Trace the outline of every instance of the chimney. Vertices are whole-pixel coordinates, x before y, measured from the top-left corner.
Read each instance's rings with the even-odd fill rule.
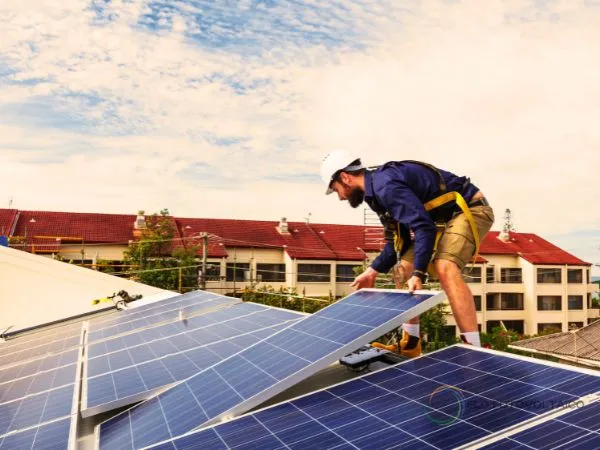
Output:
[[[289,230],[287,220],[285,217],[282,217],[279,223],[278,227],[278,231],[282,234],[289,234]]]
[[[509,231],[504,229],[499,233],[497,238],[503,242],[507,243],[508,242],[510,241],[510,233]]]
[[[138,211],[138,214],[135,221],[134,222],[134,227],[133,234],[135,238],[139,238],[141,236],[143,229],[144,231],[147,227],[146,222],[144,214],[144,211]]]
[[[139,211],[135,221],[134,224],[134,229],[139,230],[146,229],[146,223],[144,213],[144,211]]]

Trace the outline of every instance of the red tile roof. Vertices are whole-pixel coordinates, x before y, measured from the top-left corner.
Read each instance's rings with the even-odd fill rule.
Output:
[[[180,229],[189,229],[192,234],[207,232],[211,235],[221,239],[223,244],[228,247],[284,249],[291,258],[306,259],[336,259],[335,254],[311,227],[302,222],[288,222],[288,233],[279,233],[278,228],[278,222],[272,221],[259,221],[224,219],[209,219],[177,218]]]
[[[511,232],[509,242],[504,242],[498,239],[499,232],[490,232],[486,237],[482,243],[480,253],[484,255],[488,254],[511,255],[516,255],[520,256],[527,261],[533,264],[550,264],[591,265],[534,234],[528,233],[521,233]]]
[[[14,234],[16,236],[31,236],[61,238],[65,244],[69,239],[75,242],[83,240],[87,242],[127,244],[129,240],[133,239],[133,226],[136,216],[132,215],[101,214],[89,213],[52,212],[43,211],[21,211]]]
[[[8,236],[10,233],[16,217],[19,211],[15,209],[0,209],[0,236]]]
[[[200,247],[198,254],[202,255],[200,233],[207,232],[210,236],[208,249],[209,257],[227,257],[227,247],[284,249],[291,258],[302,259],[363,261],[365,252],[379,252],[383,245],[381,228],[370,226],[322,224],[299,222],[288,222],[288,233],[279,233],[277,221],[265,221],[220,219],[178,218],[168,217],[176,231],[172,247],[196,245]],[[136,216],[128,215],[55,212],[35,211],[20,211],[14,236],[24,236],[26,228],[28,236],[50,239],[61,238],[64,244],[70,239],[75,241],[83,239],[87,243],[108,243],[126,245],[133,238],[133,226]],[[553,264],[590,265],[534,234],[524,233],[511,233],[511,239],[505,243],[498,239],[498,232],[490,232],[482,243],[477,263],[486,263],[485,255],[517,255],[534,264]],[[0,226],[9,226],[17,216],[18,210],[0,209]]]

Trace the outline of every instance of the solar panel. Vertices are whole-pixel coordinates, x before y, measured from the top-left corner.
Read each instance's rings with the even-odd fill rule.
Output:
[[[0,384],[33,375],[43,372],[48,371],[71,364],[76,363],[81,352],[77,348],[58,354],[53,354],[30,361],[12,365],[4,368],[0,368]]]
[[[350,352],[438,304],[445,298],[443,294],[426,292],[412,295],[402,291],[372,289],[359,291],[286,328],[270,337],[194,376],[161,394],[103,423],[98,428],[100,448],[121,448],[142,447],[186,432],[204,424],[244,412],[325,367]]]
[[[146,327],[178,319],[181,310],[188,316],[207,308],[222,307],[241,302],[241,300],[204,291],[196,291],[139,307],[121,311],[119,315],[104,319],[91,320],[89,325],[88,342],[93,342],[102,339],[111,338],[119,334],[135,331],[142,327]]]
[[[272,334],[283,324],[297,320],[304,315],[295,312],[251,303],[245,303],[189,319],[186,325],[177,323],[161,326],[161,330],[151,329],[140,331],[142,344],[89,359],[87,364],[82,406],[82,416],[86,417],[149,398],[165,386],[189,377],[260,340],[256,333],[262,331]],[[153,340],[149,340],[157,336],[164,336]],[[90,356],[94,354],[92,345]]]
[[[97,342],[88,343],[88,359],[92,361],[97,358],[107,359],[103,356],[109,354],[113,355],[113,360],[118,358],[130,349],[143,346],[152,342],[168,341],[176,336],[190,337],[205,333],[204,329],[209,326],[229,321],[245,315],[249,315],[269,309],[269,307],[247,303],[235,303],[215,309],[199,309],[195,311],[195,315],[187,313],[180,321],[179,316],[167,323],[160,323],[155,326],[136,330],[128,334]],[[286,318],[295,313],[285,312]],[[173,345],[173,350],[177,351],[177,345]]]
[[[82,364],[81,352],[79,352],[77,363],[49,369],[0,384],[0,448],[22,448],[30,442],[29,448],[39,448],[56,446],[67,438],[70,448],[74,448],[79,400],[80,375]],[[79,346],[83,345],[83,332],[79,339]],[[60,354],[59,362],[65,356]]]
[[[51,354],[57,354],[80,346],[82,325],[81,323],[77,325],[78,331],[78,335],[72,335],[69,333],[54,338],[50,336],[46,338],[45,342],[41,341],[37,344],[32,345],[31,347],[26,346],[13,347],[14,351],[6,353],[0,357],[0,367],[4,367],[17,364],[45,357]]]
[[[23,431],[0,437],[0,449],[4,450],[25,449],[75,449],[74,440],[71,436],[72,424],[72,418],[64,418],[59,420],[25,430]]]
[[[541,417],[549,410],[577,401],[579,397],[568,393],[583,383],[588,393],[600,390],[600,376],[507,354],[458,345],[392,367],[260,410],[233,420],[158,443],[150,448],[175,450],[194,448],[362,448],[454,448],[465,446],[514,425]],[[592,422],[581,413],[577,419],[580,425]]]
[[[519,448],[586,449],[595,449],[600,448],[600,396],[596,395],[590,402],[578,401],[567,407],[562,411],[548,419],[544,419],[532,426],[519,427],[512,432],[499,434],[495,441],[487,445],[483,442],[477,447],[489,450],[499,450]]]
[[[46,330],[40,330],[30,334],[25,333],[8,337],[5,342],[0,341],[0,357],[23,350],[29,350],[39,346],[46,346],[48,343],[69,338],[76,338],[76,344],[81,334],[81,323],[75,323],[73,324],[65,324],[52,327]]]

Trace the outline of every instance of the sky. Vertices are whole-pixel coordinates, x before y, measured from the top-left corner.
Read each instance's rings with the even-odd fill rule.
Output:
[[[318,170],[323,156],[332,149],[345,148],[371,166],[391,160],[418,159],[471,178],[496,210],[495,230],[502,228],[504,210],[510,208],[517,231],[536,233],[589,262],[600,264],[600,193],[597,173],[600,166],[600,1],[448,0],[212,1],[1,0],[0,15],[0,206],[29,210],[118,213],[157,212],[166,207],[175,216],[302,221],[362,224],[364,212],[325,194]]]

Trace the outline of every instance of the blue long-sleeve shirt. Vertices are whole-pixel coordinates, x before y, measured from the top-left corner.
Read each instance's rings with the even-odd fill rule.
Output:
[[[439,177],[435,171],[422,165],[409,162],[389,162],[374,170],[365,172],[365,201],[380,217],[387,212],[393,221],[399,224],[405,241],[409,230],[414,231],[414,269],[426,272],[432,255],[435,242],[436,228],[435,222],[447,222],[458,208],[453,201],[427,213],[424,208],[424,204],[442,194]],[[468,203],[479,189],[465,177],[460,177],[450,172],[438,169],[446,185],[446,192],[458,191]],[[389,271],[398,260],[393,240],[388,239],[385,247],[371,265],[374,270],[385,273]]]

